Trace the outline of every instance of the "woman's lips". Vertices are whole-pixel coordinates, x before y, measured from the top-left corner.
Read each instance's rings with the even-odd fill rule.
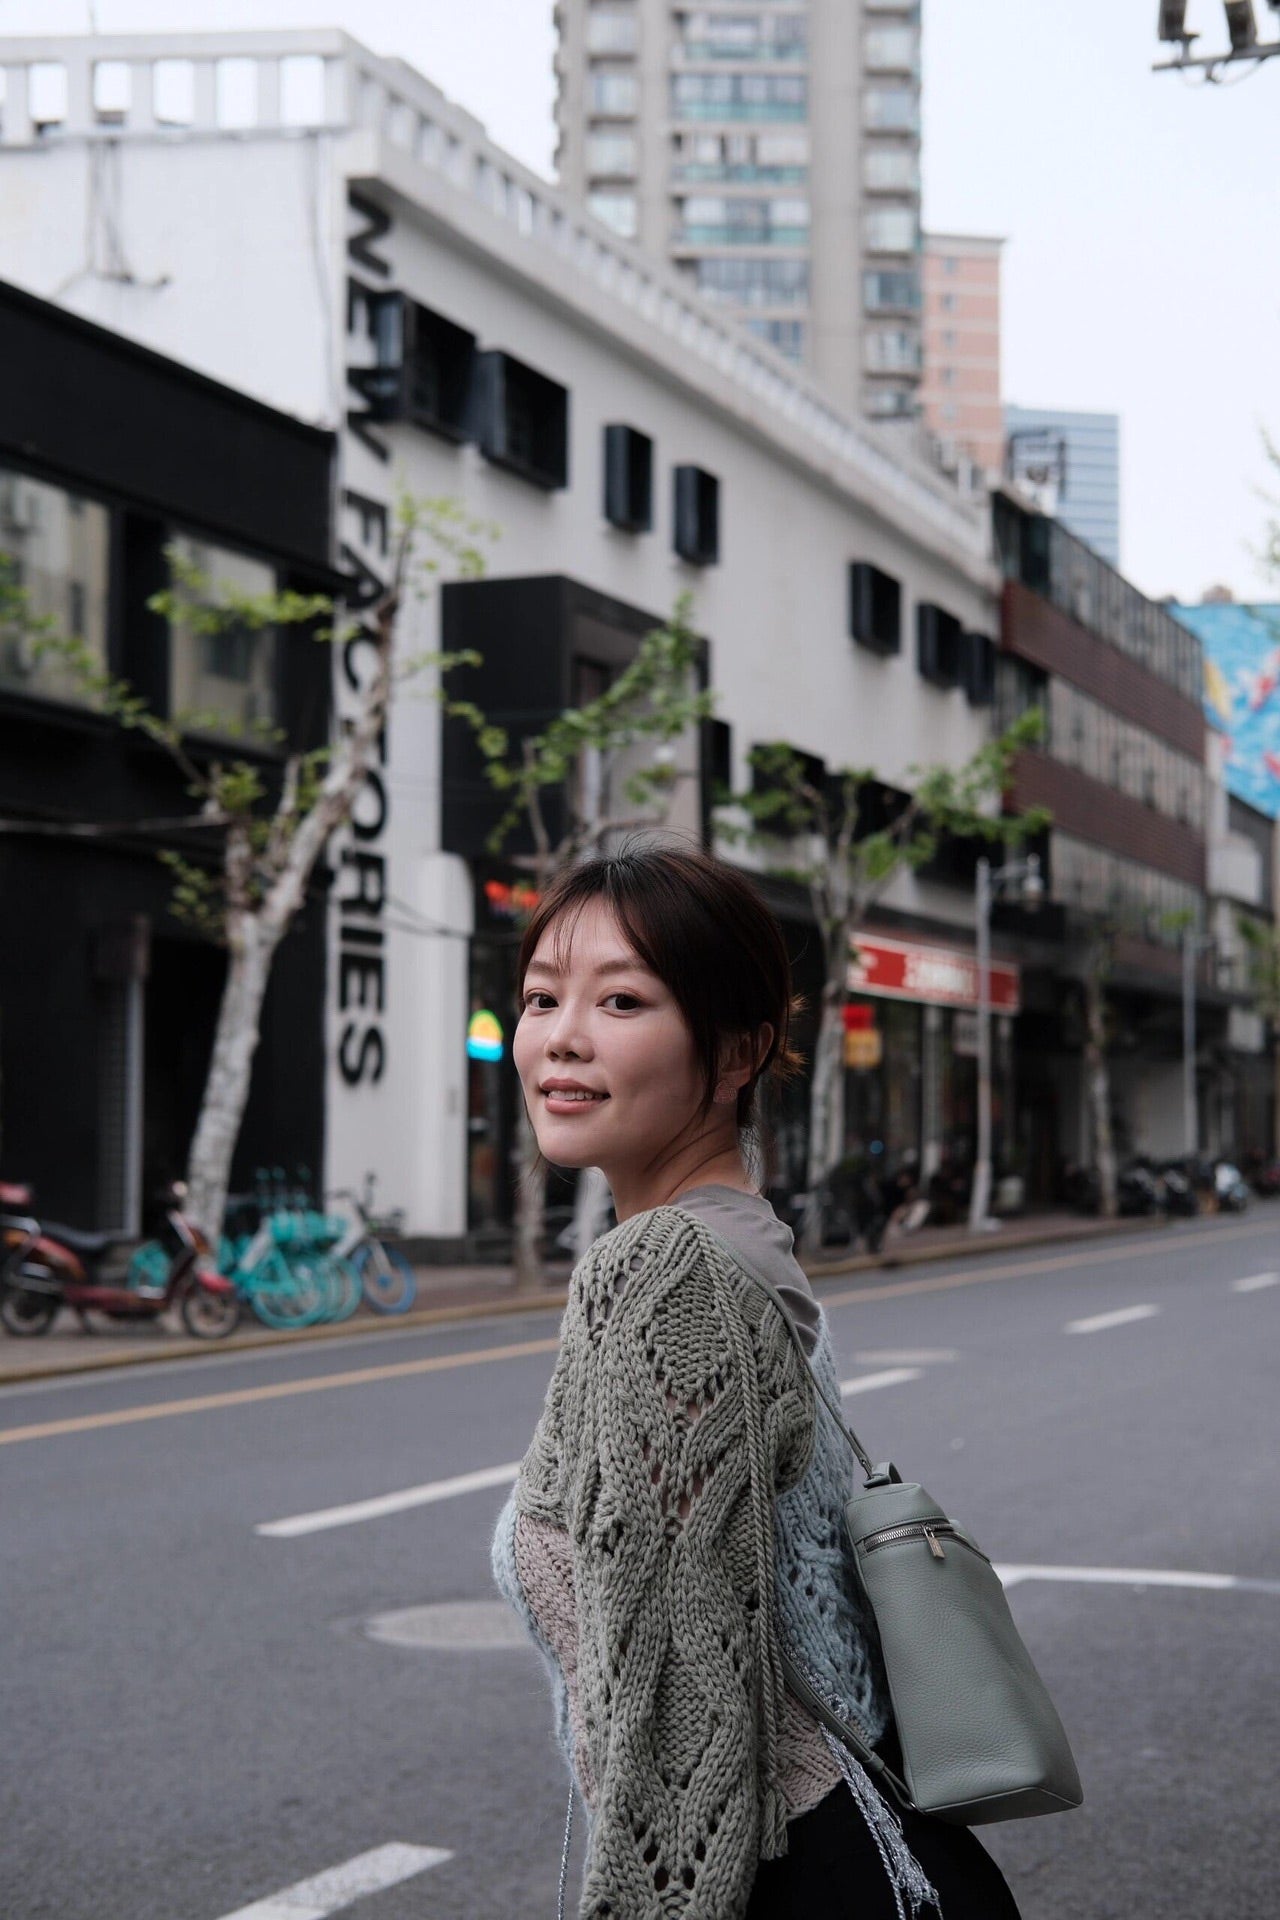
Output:
[[[547,1110],[554,1114],[572,1114],[594,1109],[605,1102],[609,1095],[592,1090],[560,1088],[543,1088],[543,1097]]]

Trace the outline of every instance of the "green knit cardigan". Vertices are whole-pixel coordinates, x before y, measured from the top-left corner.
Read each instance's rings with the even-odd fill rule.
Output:
[[[787,1851],[778,1744],[784,1692],[774,1609],[774,1500],[803,1477],[814,1447],[814,1389],[778,1315],[758,1289],[745,1289],[720,1242],[687,1213],[668,1207],[635,1217],[597,1243],[574,1273],[556,1368],[513,1495],[513,1509],[566,1531],[572,1542],[578,1649],[577,1684],[596,1795],[579,1914],[586,1920],[726,1919],[745,1911],[758,1861]]]

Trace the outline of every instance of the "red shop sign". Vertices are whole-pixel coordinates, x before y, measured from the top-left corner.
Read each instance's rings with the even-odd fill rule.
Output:
[[[972,953],[940,947],[907,944],[888,939],[854,935],[847,984],[849,992],[969,1008],[977,1007],[979,994],[977,960]],[[1020,975],[1017,965],[995,960],[990,965],[990,1005],[997,1013],[1016,1014],[1020,1009]]]

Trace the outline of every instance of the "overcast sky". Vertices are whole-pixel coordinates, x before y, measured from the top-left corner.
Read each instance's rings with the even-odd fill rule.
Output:
[[[1280,190],[1276,130],[1280,123],[1280,57],[1231,87],[1194,87],[1178,74],[1154,75],[1156,0],[925,0],[925,219],[931,228],[1005,235],[1005,398],[1026,405],[1118,410],[1122,417],[1123,567],[1147,592],[1193,598],[1219,580],[1243,597],[1280,596],[1280,581],[1268,584],[1251,557],[1268,509],[1261,496],[1273,477],[1260,446],[1264,422],[1280,440]],[[213,0],[40,0],[0,0],[0,33],[83,32],[95,10],[100,31],[340,25],[379,51],[405,57],[486,123],[493,137],[543,173],[552,171],[552,0]],[[1226,43],[1219,0],[1190,0],[1189,21],[1207,51]],[[1263,36],[1276,38],[1280,16],[1257,0]]]

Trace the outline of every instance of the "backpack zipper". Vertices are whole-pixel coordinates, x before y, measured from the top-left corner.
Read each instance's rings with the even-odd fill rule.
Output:
[[[939,1536],[943,1536],[985,1558],[981,1551],[960,1535],[953,1524],[944,1518],[933,1521],[919,1521],[882,1529],[868,1536],[859,1543],[861,1552],[870,1553],[883,1546],[910,1539],[924,1539],[933,1558],[941,1560],[945,1555]]]

